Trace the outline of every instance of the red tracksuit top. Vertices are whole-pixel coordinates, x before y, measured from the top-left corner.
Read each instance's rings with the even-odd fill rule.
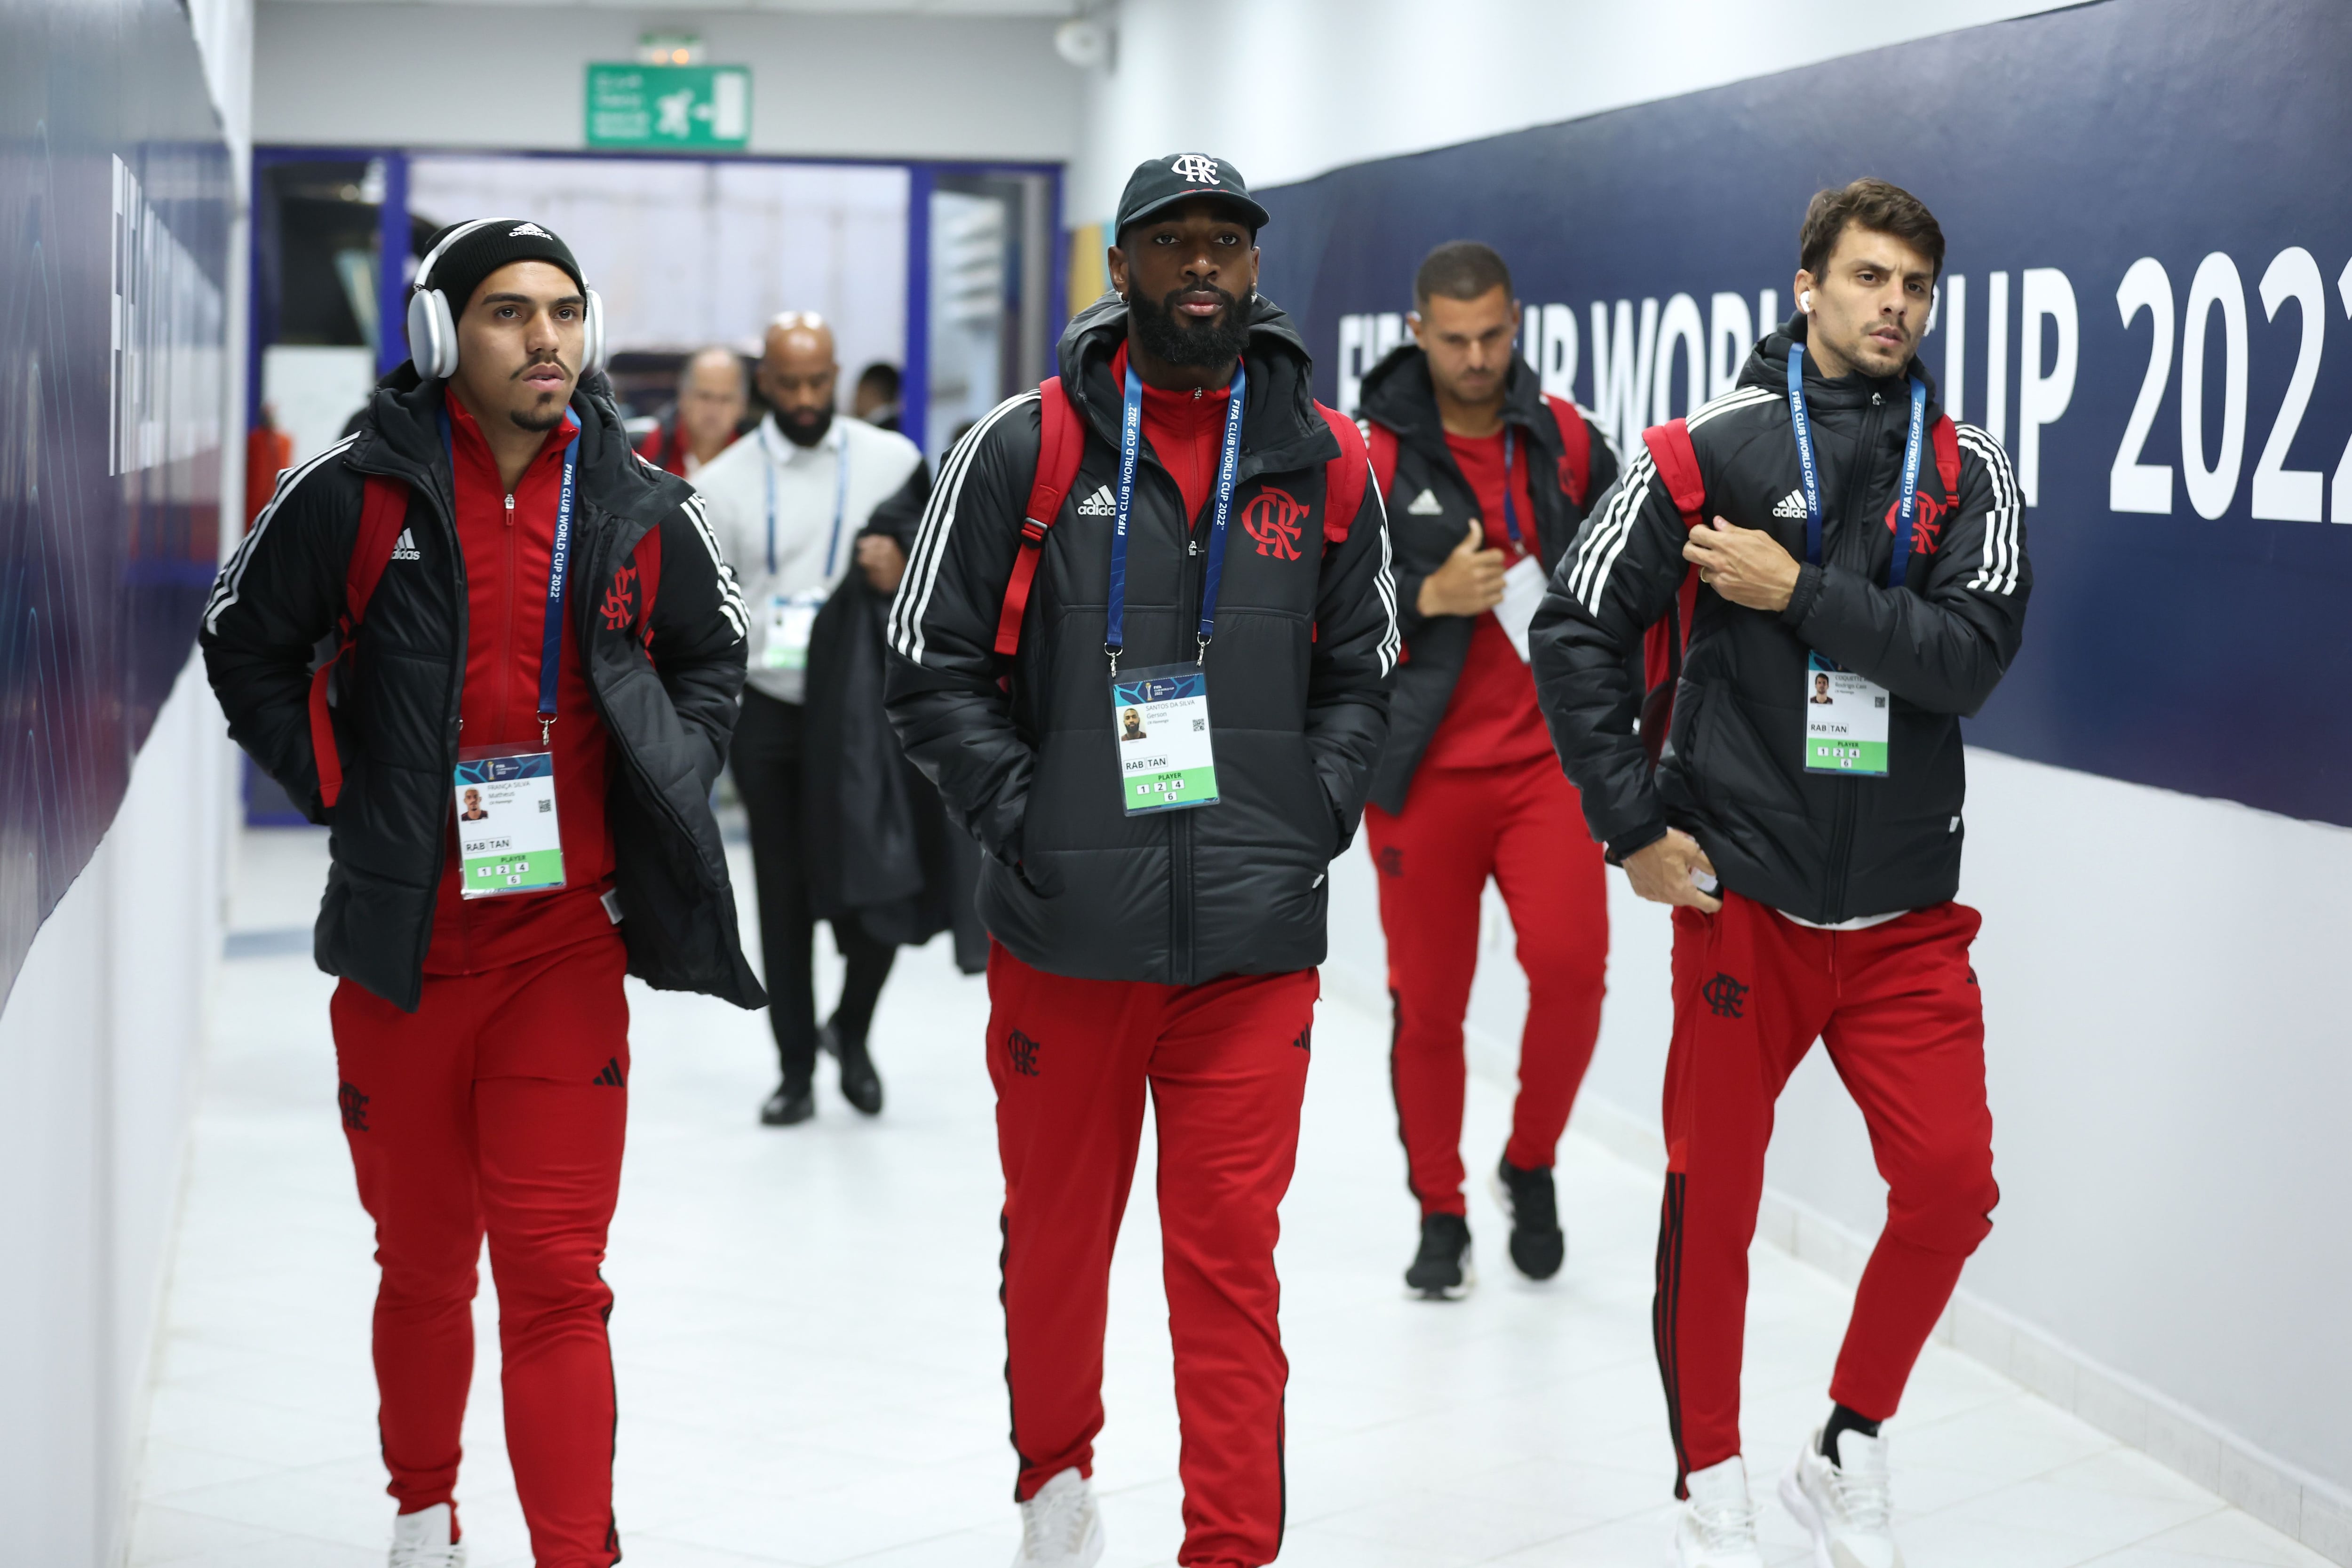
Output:
[[[1444,714],[1423,753],[1420,766],[1459,769],[1489,767],[1550,755],[1551,744],[1538,708],[1530,667],[1520,658],[1492,612],[1473,617],[1472,641]],[[1486,547],[1507,552],[1507,565],[1536,551],[1528,450],[1522,443],[1513,466],[1514,495],[1522,532],[1522,544],[1510,544],[1504,500],[1504,435],[1499,431],[1485,438],[1446,434],[1448,449],[1478,501]]]
[[[1189,521],[1197,523],[1214,487],[1221,455],[1230,388],[1199,391],[1158,389],[1145,384],[1142,398],[1142,433],[1156,458],[1178,485]],[[1110,372],[1114,384],[1123,387],[1128,365],[1128,350],[1123,343],[1114,355]]]
[[[565,447],[577,426],[570,417],[550,436],[516,486],[510,510],[496,461],[476,422],[455,396],[447,396],[457,531],[467,584],[468,632],[461,700],[460,748],[541,749],[538,708],[543,617]],[[611,931],[614,925],[600,899],[611,886],[615,860],[604,810],[610,763],[609,738],[586,680],[572,617],[565,615],[554,724],[550,735],[567,886],[549,892],[462,900],[454,804],[447,808],[446,859],[424,973],[430,975],[467,974],[499,967]],[[574,578],[566,596],[592,589]]]

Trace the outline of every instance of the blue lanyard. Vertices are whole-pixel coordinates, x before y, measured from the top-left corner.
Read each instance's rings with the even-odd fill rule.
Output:
[[[543,620],[539,709],[544,745],[557,711],[557,693],[572,519],[575,496],[576,458],[579,437],[576,432],[566,447],[551,553],[551,566]]]
[[[1515,503],[1513,480],[1515,458],[1515,430],[1507,425],[1505,429],[1503,489],[1505,516],[1508,538],[1513,544],[1524,548],[1521,530]]]
[[[551,551],[551,564],[543,620],[538,714],[541,726],[541,743],[546,745],[557,710],[563,609],[568,581],[570,545],[576,489],[576,462],[580,436],[577,428],[564,448],[563,466]],[[446,405],[438,412],[439,429],[451,458],[454,486],[454,441]]]
[[[835,505],[826,557],[825,580],[829,585],[836,567],[841,533],[845,518],[848,460],[846,434],[836,433],[836,468]],[[776,495],[775,463],[772,461],[764,465],[766,508],[766,562],[768,577],[772,578],[779,573],[776,548]],[[768,428],[763,425],[761,432],[764,456],[773,451],[768,444]]]
[[[1888,574],[1889,589],[1903,587],[1911,542],[1923,444],[1926,386],[1915,376],[1910,379],[1909,423],[1897,504],[1897,517]],[[1822,559],[1823,519],[1816,462],[1802,384],[1802,344],[1792,344],[1788,357],[1788,385],[1793,428],[1799,454],[1807,522],[1807,562],[1818,565]]]
[[[1127,554],[1133,489],[1141,437],[1142,384],[1131,364],[1126,374],[1121,426],[1119,466],[1110,563],[1106,646],[1114,675],[1122,648]],[[1228,405],[1214,499],[1197,634],[1200,659],[1213,637],[1232,500],[1236,484],[1246,375],[1238,362],[1229,385]]]

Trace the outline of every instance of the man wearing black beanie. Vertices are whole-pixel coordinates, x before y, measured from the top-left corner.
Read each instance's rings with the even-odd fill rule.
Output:
[[[688,485],[637,459],[601,380],[602,309],[567,246],[537,224],[509,217],[443,229],[421,263],[407,317],[412,360],[381,383],[352,437],[288,474],[219,577],[201,629],[208,673],[235,737],[331,837],[332,862],[313,944],[320,968],[341,978],[331,1005],[341,1119],[383,1268],[373,1329],[383,1449],[397,1506],[394,1568],[461,1568],[466,1556],[454,1508],[478,1250],[487,1233],[499,1292],[507,1445],[538,1568],[608,1568],[621,1554],[610,1493],[615,1411],[601,1265],[619,1180],[630,1062],[623,973],[756,1007],[765,999],[740,952],[724,852],[707,802],[724,760],[745,669],[746,614]],[[311,648],[332,634],[337,652],[314,676]]]

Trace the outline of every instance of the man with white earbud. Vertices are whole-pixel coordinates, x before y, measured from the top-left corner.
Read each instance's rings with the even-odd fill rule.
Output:
[[[2018,488],[1998,443],[1936,410],[1930,375],[1916,356],[1945,254],[1942,230],[1922,202],[1884,181],[1864,179],[1815,196],[1800,231],[1799,314],[1759,342],[1733,390],[1687,417],[1648,431],[1622,483],[1599,503],[1557,572],[1532,632],[1538,696],[1592,830],[1643,898],[1674,906],[1673,1027],[1663,1103],[1668,1160],[1653,1323],[1677,1460],[1676,1554],[1682,1568],[1762,1568],[1739,1437],[1739,1385],[1748,1263],[1777,1093],[1818,1037],[1862,1112],[1888,1194],[1886,1223],[1860,1283],[1822,1425],[1810,1435],[1780,1484],[1782,1501],[1811,1534],[1821,1568],[1897,1568],[1885,1436],[1912,1368],[1995,1206],[1981,996],[1969,952],[1980,916],[1958,901],[1965,785],[1959,719],[1979,710],[2018,654],[2030,586]],[[1629,659],[1645,643],[1653,689],[1635,689]]]
[[[744,670],[746,613],[687,483],[638,459],[604,385],[601,310],[568,246],[534,222],[507,218],[445,228],[420,264],[408,319],[412,360],[380,384],[351,437],[289,472],[219,577],[200,633],[209,677],[237,742],[333,837],[314,951],[319,967],[341,978],[331,1005],[340,1115],[382,1270],[373,1325],[382,1452],[396,1502],[392,1568],[462,1568],[467,1554],[454,1501],[473,1357],[472,1302],[486,1235],[498,1293],[507,1453],[538,1568],[609,1568],[622,1554],[611,1497],[616,1410],[602,1263],[620,1178],[631,1063],[624,974],[756,1007],[764,997],[740,950],[724,847],[707,803],[725,758]],[[331,635],[337,651],[313,676],[312,648]]]

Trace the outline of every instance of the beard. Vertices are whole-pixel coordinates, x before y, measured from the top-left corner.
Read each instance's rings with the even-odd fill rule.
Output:
[[[518,427],[530,433],[542,434],[554,428],[562,422],[568,405],[568,395],[540,394],[538,405],[529,409],[509,411],[510,421]],[[537,359],[514,374],[516,380],[534,370],[551,365],[562,370],[561,360]]]
[[[793,444],[803,448],[813,447],[824,438],[835,415],[830,406],[813,409],[786,409],[776,406],[772,411],[779,430]]]
[[[509,418],[518,428],[541,435],[555,428],[562,422],[568,405],[564,399],[551,399],[544,409],[510,412]]]
[[[1138,340],[1146,351],[1171,364],[1192,367],[1215,367],[1237,359],[1246,345],[1248,328],[1243,313],[1248,296],[1239,298],[1213,286],[1175,289],[1156,303],[1138,298],[1129,300],[1130,323]],[[1177,315],[1176,305],[1181,297],[1213,293],[1223,305],[1220,314],[1208,322],[1195,322]]]

